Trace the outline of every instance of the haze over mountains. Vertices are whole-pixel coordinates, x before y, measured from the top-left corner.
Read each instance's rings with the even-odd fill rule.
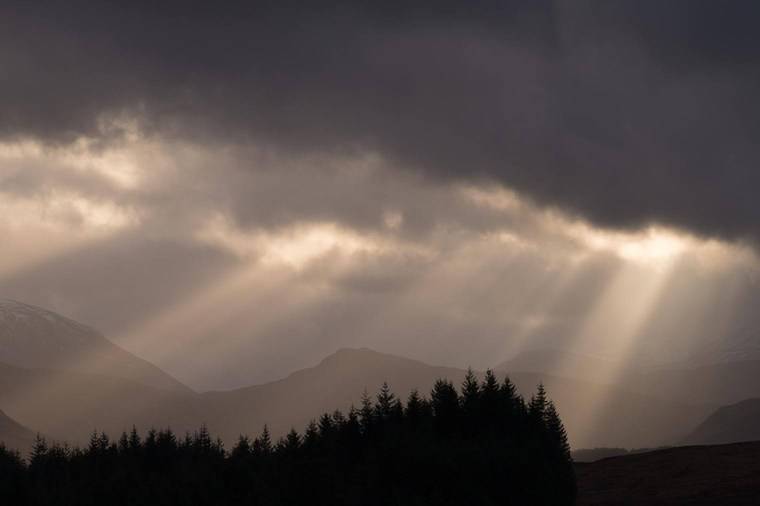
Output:
[[[92,328],[42,308],[7,299],[0,299],[0,362],[26,368],[53,369],[92,374],[101,374],[126,379],[152,387],[177,391],[190,391],[187,387],[157,367],[115,345]]]
[[[196,430],[203,422],[230,447],[241,433],[256,434],[267,423],[275,437],[294,427],[300,430],[318,413],[358,406],[365,391],[374,394],[386,380],[397,394],[404,397],[414,388],[426,394],[438,378],[447,378],[458,385],[466,374],[464,369],[431,366],[421,362],[365,349],[341,349],[310,368],[295,372],[280,380],[235,390],[195,393],[155,367],[113,345],[96,331],[43,309],[15,302],[4,302],[0,325],[3,347],[0,356],[0,408],[22,425],[60,440],[83,444],[94,428],[114,435],[135,425],[142,429],[170,426],[178,433]],[[698,369],[624,374],[624,381],[607,384],[600,380],[599,365],[608,363],[578,355],[566,361],[560,352],[528,355],[496,368],[502,377],[507,371],[521,393],[528,398],[542,381],[559,408],[574,447],[652,447],[679,442],[727,398],[757,392],[757,384],[747,381],[753,376],[750,362],[728,370],[724,364]],[[22,439],[0,433],[11,444],[24,444]],[[690,395],[685,395],[690,385],[700,387]],[[546,362],[547,356],[555,362],[554,372]],[[60,356],[49,350],[60,350]]]

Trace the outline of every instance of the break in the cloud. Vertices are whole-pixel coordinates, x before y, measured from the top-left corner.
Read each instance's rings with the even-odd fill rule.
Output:
[[[756,5],[750,3],[678,2],[647,2],[335,2],[307,7],[288,2],[226,2],[223,7],[189,2],[30,5],[4,1],[0,15],[0,294],[51,307],[101,328],[114,339],[199,388],[237,385],[269,378],[309,364],[338,347],[365,345],[441,363],[487,367],[526,347],[556,346],[645,361],[681,360],[696,349],[756,349],[758,279],[755,246],[760,237],[756,138],[760,110],[752,99],[758,84]]]
[[[523,349],[557,347],[610,356],[632,356],[644,362],[682,360],[692,351],[722,335],[730,339],[756,324],[751,302],[757,294],[757,263],[752,250],[663,228],[626,232],[601,229],[559,212],[539,207],[498,185],[442,182],[391,167],[380,156],[277,156],[251,145],[214,147],[137,136],[103,148],[82,144],[52,148],[33,143],[4,145],[0,152],[1,234],[10,240],[0,255],[0,283],[4,295],[47,306],[97,326],[122,345],[155,362],[199,389],[235,386],[268,379],[312,363],[341,346],[368,346],[441,363],[487,367]]]

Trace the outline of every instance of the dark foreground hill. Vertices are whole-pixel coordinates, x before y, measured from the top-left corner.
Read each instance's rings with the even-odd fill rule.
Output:
[[[738,403],[722,407],[715,411],[690,434],[684,439],[684,444],[720,444],[747,441],[760,440],[760,399],[748,399]]]
[[[760,441],[727,445],[678,447],[646,453],[615,457],[585,464],[575,464],[579,490],[578,506],[602,505],[607,506],[643,505],[652,506],[680,506],[686,504],[696,506],[732,506],[760,504]]]

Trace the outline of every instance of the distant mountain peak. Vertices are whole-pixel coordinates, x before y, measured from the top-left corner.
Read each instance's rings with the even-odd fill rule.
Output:
[[[420,361],[410,358],[383,352],[364,347],[358,348],[345,347],[339,349],[322,360],[317,367],[339,365],[352,366],[360,364],[367,366],[374,365],[378,366],[399,365],[403,364],[407,366],[421,366],[430,367],[429,365]]]
[[[10,299],[0,299],[0,359],[3,358],[3,347],[7,348],[11,345],[10,341],[23,337],[28,339],[33,337],[38,340],[42,340],[42,344],[59,349],[63,346],[84,346],[95,343],[102,338],[97,331],[92,328],[47,309]],[[31,334],[28,330],[34,330]]]
[[[191,390],[155,366],[117,346],[93,328],[49,310],[12,299],[0,299],[0,362],[19,367],[63,370],[76,372],[100,374],[132,380],[152,387],[189,392]]]

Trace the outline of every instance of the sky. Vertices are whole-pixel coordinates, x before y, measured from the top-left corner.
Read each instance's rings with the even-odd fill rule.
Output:
[[[197,389],[229,388],[273,379],[314,363],[341,347],[367,347],[446,365],[488,368],[525,350],[552,348],[648,364],[711,360],[760,351],[756,302],[760,294],[760,169],[756,141],[760,128],[759,4],[748,1],[502,1],[444,2],[246,2],[98,3],[69,2],[43,6],[9,0],[0,11],[0,296],[41,305],[96,327],[121,346],[153,362]]]

